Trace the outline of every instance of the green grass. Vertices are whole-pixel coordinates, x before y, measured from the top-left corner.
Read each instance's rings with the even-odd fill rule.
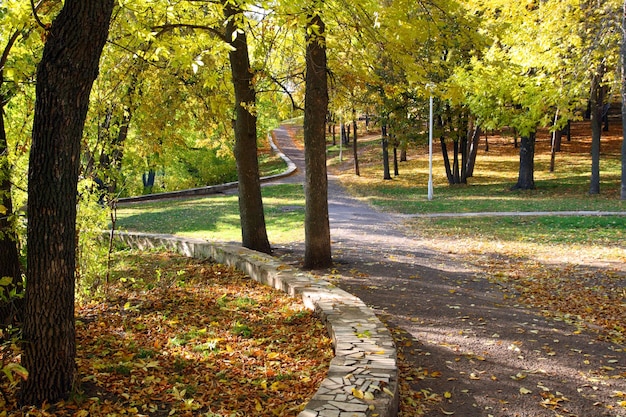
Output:
[[[548,246],[565,244],[595,246],[616,247],[623,247],[626,240],[626,216],[608,216],[604,217],[586,216],[553,216],[527,217],[513,216],[507,217],[449,218],[426,218],[414,219],[409,222],[410,228],[423,237],[435,238],[443,236],[451,238],[463,238],[486,241],[491,240],[514,242],[534,243]]]
[[[117,229],[157,233],[161,233],[223,241],[241,241],[238,201],[237,195],[220,195],[210,197],[162,201],[121,206],[117,210]],[[263,197],[268,235],[271,243],[280,243],[303,239],[304,207],[304,193],[301,185],[284,184],[262,187]]]

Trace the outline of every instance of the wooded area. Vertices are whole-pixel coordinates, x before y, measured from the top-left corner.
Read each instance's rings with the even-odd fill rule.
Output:
[[[356,120],[363,114],[381,129],[385,156],[390,145],[395,152],[427,140],[429,97],[435,96],[435,133],[445,151],[451,141],[452,162],[445,154],[449,183],[466,183],[471,176],[474,139],[484,130],[511,129],[519,140],[519,177],[514,189],[533,189],[535,134],[540,127],[553,131],[553,150],[567,123],[589,117],[593,142],[589,194],[600,194],[602,128],[610,109],[621,106],[622,122],[626,124],[626,2],[555,0],[522,2],[433,0],[419,3],[403,0],[386,2],[306,1],[285,2],[188,0],[179,2],[43,0],[36,2],[0,0],[0,274],[3,320],[23,319],[24,345],[23,365],[29,374],[22,391],[22,401],[33,405],[66,397],[74,377],[74,288],[77,250],[106,222],[117,198],[152,191],[194,187],[239,179],[242,245],[264,252],[272,252],[265,229],[258,168],[258,141],[281,120],[304,114],[307,179],[306,252],[305,267],[312,268],[331,265],[325,155],[326,122],[352,123],[356,150]],[[626,201],[626,141],[622,148],[621,199]],[[23,312],[12,299],[24,293],[23,276],[27,277]]]

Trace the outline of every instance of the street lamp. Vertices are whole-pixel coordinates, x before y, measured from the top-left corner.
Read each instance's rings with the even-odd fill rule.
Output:
[[[426,86],[430,93],[429,104],[429,168],[428,191],[428,199],[430,202],[433,198],[433,94],[434,84],[429,82]]]

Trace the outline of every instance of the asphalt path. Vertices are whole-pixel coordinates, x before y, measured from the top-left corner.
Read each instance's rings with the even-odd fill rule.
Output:
[[[429,249],[423,243],[404,234],[402,224],[406,216],[381,212],[349,196],[335,177],[329,175],[329,210],[333,263],[333,268],[314,272],[361,298],[385,321],[396,338],[401,364],[401,385],[406,388],[402,416],[513,417],[603,416],[626,417],[626,393],[626,347],[599,340],[596,333],[579,328],[567,322],[546,318],[542,312],[516,303],[513,291],[489,280],[486,272],[451,254]],[[283,128],[274,131],[274,140],[285,155],[294,161],[298,169],[294,174],[278,181],[300,183],[304,182],[304,156]],[[302,264],[303,242],[275,247],[276,255],[296,266]],[[566,215],[599,215],[603,213],[576,213]],[[501,215],[491,213],[469,215]],[[621,284],[626,286],[626,274]]]

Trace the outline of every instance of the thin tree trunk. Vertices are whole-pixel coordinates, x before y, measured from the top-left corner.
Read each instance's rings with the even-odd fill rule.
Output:
[[[393,160],[394,172],[394,176],[399,176],[398,156],[397,140],[394,140],[393,153]]]
[[[30,372],[20,391],[20,403],[40,405],[44,402],[52,404],[68,396],[76,379],[74,302],[76,247],[76,209],[81,140],[92,86],[98,73],[99,59],[107,37],[114,0],[67,0],[50,28],[37,72],[36,99],[28,177],[28,251],[27,268],[28,284],[26,288],[22,365]]]
[[[590,109],[590,120],[592,132],[591,157],[592,161],[589,194],[594,195],[600,193],[600,147],[602,131],[602,107],[604,99],[603,94],[604,90],[601,83],[604,72],[604,68],[602,64],[598,69],[597,73],[593,75],[591,86]]]
[[[357,135],[357,131],[356,110],[352,108],[353,122],[354,139],[353,142],[353,151],[354,163],[355,175],[360,176],[359,161],[358,156]]]
[[[261,190],[258,158],[256,116],[253,110],[256,106],[256,93],[253,81],[254,74],[250,65],[246,33],[236,26],[236,16],[244,12],[233,3],[225,2],[224,15],[226,19],[226,36],[233,48],[229,53],[229,57],[235,96],[235,140],[234,153],[236,161],[238,176],[238,193],[240,217],[242,233],[242,245],[247,248],[266,253],[271,253],[271,249],[267,235]],[[325,128],[325,119],[326,113],[324,109],[324,118],[320,127]],[[233,38],[232,34],[238,31],[237,36]]]
[[[390,174],[389,155],[389,139],[387,133],[387,126],[383,124],[382,129],[382,145],[383,167],[383,180],[391,180],[392,178]]]
[[[466,172],[466,177],[469,178],[473,176],[473,173],[477,156],[479,140],[480,140],[481,130],[479,125],[476,125],[473,133],[471,141],[469,145],[469,150],[468,154],[469,154]]]
[[[447,147],[444,136],[440,136],[440,141],[443,159],[444,159],[444,165],[448,182],[450,185],[454,184],[454,179],[451,168],[450,163]]]
[[[460,176],[459,149],[459,143],[458,139],[453,141],[453,168],[452,166],[453,182],[455,184],[459,184],[460,182]]]
[[[328,105],[327,63],[325,35],[325,25],[318,13],[308,17],[307,26],[305,100],[304,131],[306,184],[305,189],[306,206],[305,211],[305,251],[304,268],[309,269],[325,268],[332,265],[329,218],[328,211],[328,183],[326,163],[326,149],[324,123]]]
[[[549,172],[554,172],[555,168],[555,163],[557,148],[558,146],[560,149],[560,133],[558,137],[559,143],[557,146],[557,132],[560,131],[555,129],[552,133],[551,138],[551,156],[550,161]],[[559,112],[557,108],[555,115],[553,125],[556,126],[558,120],[558,116]]]

